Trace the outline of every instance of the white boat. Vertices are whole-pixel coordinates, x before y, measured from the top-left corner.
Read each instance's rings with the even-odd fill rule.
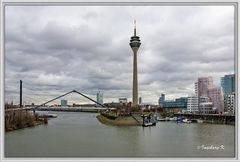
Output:
[[[168,117],[165,118],[166,121],[170,121],[170,118]]]
[[[166,121],[166,119],[161,117],[157,117],[157,121]]]
[[[183,119],[183,123],[191,123],[191,120],[186,118],[187,119]]]
[[[172,121],[176,121],[177,119],[177,117],[173,117],[168,120]]]
[[[156,126],[156,123],[152,122],[154,123],[151,122],[147,122],[149,123],[143,123],[142,126],[145,127],[152,126]]]
[[[197,123],[203,123],[203,120],[199,119],[197,119]]]

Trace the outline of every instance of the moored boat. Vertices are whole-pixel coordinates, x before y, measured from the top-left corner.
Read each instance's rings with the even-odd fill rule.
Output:
[[[143,122],[142,126],[145,127],[152,126],[156,126],[156,120],[151,114],[147,116],[143,115],[141,117],[143,118]]]
[[[149,122],[147,123],[143,123],[142,126],[145,127],[152,126],[156,126],[156,123]]]
[[[166,121],[166,119],[164,118],[159,117],[161,118],[157,118],[157,121]]]
[[[165,118],[166,121],[170,121],[170,118],[168,117]]]
[[[187,124],[191,123],[191,120],[186,118],[184,119],[183,120],[184,123],[189,123]]]
[[[203,120],[199,119],[197,119],[197,123],[203,123]]]
[[[183,119],[181,118],[177,118],[176,122],[178,123],[182,123],[183,121]]]
[[[177,117],[173,117],[168,119],[171,121],[176,121],[177,119]]]

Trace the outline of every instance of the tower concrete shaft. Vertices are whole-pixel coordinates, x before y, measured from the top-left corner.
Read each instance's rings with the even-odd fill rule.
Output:
[[[141,44],[140,40],[139,38],[141,37],[136,36],[136,21],[134,21],[134,36],[131,37],[130,43],[129,43],[133,51],[133,88],[132,99],[133,107],[136,107],[138,104],[138,76],[137,59],[137,52]]]

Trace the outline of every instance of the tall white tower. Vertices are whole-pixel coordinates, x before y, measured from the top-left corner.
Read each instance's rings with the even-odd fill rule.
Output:
[[[133,90],[132,99],[133,107],[136,107],[138,104],[138,78],[137,61],[137,52],[141,44],[140,39],[140,37],[136,35],[136,22],[134,19],[134,36],[131,37],[129,45],[130,45],[133,51]]]

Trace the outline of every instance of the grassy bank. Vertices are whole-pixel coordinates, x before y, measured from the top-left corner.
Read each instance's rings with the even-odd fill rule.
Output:
[[[5,131],[10,131],[24,128],[31,127],[45,123],[47,123],[46,120],[43,119],[38,117],[37,115],[35,116],[31,113],[27,111],[13,111],[5,114]]]
[[[114,120],[108,119],[110,118],[105,117],[102,115],[98,115],[97,118],[101,123],[108,125],[123,126],[138,126],[142,124],[140,124],[134,119],[132,118],[134,117],[128,116],[124,116],[118,117]]]

